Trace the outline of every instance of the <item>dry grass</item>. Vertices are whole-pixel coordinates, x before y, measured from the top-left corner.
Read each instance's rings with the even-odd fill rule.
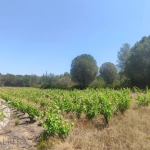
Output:
[[[76,124],[72,130],[71,130],[69,135],[66,140],[62,143],[58,143],[58,141],[52,148],[52,150],[106,150],[150,150],[150,116],[149,118],[150,112],[150,107],[140,107],[136,104],[133,102],[131,105],[130,109],[127,110],[123,115],[119,113],[115,114],[111,119],[110,122],[110,126],[108,127],[105,126],[103,117],[99,116],[90,121],[85,118],[85,116],[82,116],[80,120],[76,122]],[[133,95],[134,98],[137,95]]]
[[[60,143],[56,145],[51,149],[53,150],[74,150],[71,144],[67,142],[63,143]]]

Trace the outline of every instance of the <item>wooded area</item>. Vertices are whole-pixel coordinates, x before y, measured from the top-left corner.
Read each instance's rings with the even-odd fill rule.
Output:
[[[31,75],[21,75],[5,74],[7,75],[0,74],[0,86],[4,86],[27,87],[31,87],[44,88],[44,89],[48,88],[52,88],[69,89],[76,88],[83,89],[87,87],[94,88],[104,88],[108,87],[118,89],[116,88],[131,87],[136,86],[140,88],[145,88],[146,86],[150,86],[150,36],[144,36],[140,41],[135,43],[133,47],[130,47],[130,44],[126,43],[122,45],[117,55],[118,59],[116,65],[110,62],[105,62],[99,67],[94,57],[88,54],[83,54],[74,58],[71,63],[70,73],[66,72],[60,75],[55,75],[51,73],[47,75],[47,71],[43,76]]]

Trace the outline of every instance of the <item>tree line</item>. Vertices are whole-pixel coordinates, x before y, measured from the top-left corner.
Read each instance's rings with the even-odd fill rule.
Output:
[[[55,75],[51,73],[49,74],[43,74],[43,76],[31,75],[18,75],[8,74],[4,75],[0,74],[0,86],[12,86],[27,87],[50,88],[72,89],[75,88],[83,89],[88,87],[93,88],[104,88],[108,87],[112,88],[116,88],[131,87],[136,86],[140,88],[145,88],[146,86],[150,86],[150,36],[144,36],[141,40],[135,43],[132,47],[127,43],[123,44],[118,52],[117,56],[118,60],[116,65],[110,62],[104,62],[99,68],[96,61],[92,55],[88,54],[83,54],[74,58],[71,63],[70,73],[66,72],[60,75]],[[117,68],[119,68],[119,72],[118,73]]]
[[[92,56],[85,54],[78,56],[72,61],[71,70],[72,80],[77,83],[82,87],[84,88],[89,86],[94,88],[105,87],[117,88],[128,87],[132,88],[132,87],[136,86],[140,88],[145,88],[146,86],[150,87],[150,36],[146,37],[145,35],[141,40],[135,43],[133,47],[130,46],[130,44],[126,43],[122,45],[122,46],[118,52],[117,56],[118,60],[117,61],[117,65],[114,65],[114,64],[110,62],[106,62],[104,63],[98,68],[96,61]],[[117,66],[120,70],[118,74],[117,70]]]
[[[46,73],[41,76],[33,75],[18,75],[8,74],[4,75],[0,74],[0,84],[1,88],[3,86],[20,87],[31,87],[47,89],[48,88],[55,88],[66,89],[70,89],[74,84],[71,79],[71,75],[69,73],[65,72],[64,74],[59,75],[55,75],[51,73],[49,74]]]

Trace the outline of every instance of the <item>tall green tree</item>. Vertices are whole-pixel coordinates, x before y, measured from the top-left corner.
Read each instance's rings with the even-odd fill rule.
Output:
[[[103,63],[101,66],[99,71],[101,76],[103,76],[105,82],[107,83],[111,83],[116,79],[117,75],[117,71],[116,67],[113,63],[109,62],[105,62],[107,63]]]
[[[146,87],[144,86],[149,85],[150,87],[150,36],[147,37],[145,36],[131,48],[131,56],[127,62],[126,64],[125,71],[126,75],[130,78],[131,82],[131,83],[133,86]]]
[[[118,61],[117,68],[118,66],[121,70],[122,72],[124,69],[125,65],[127,61],[131,55],[131,49],[129,44],[127,43],[123,44],[123,45],[120,49],[120,51],[118,51],[118,55],[117,56],[118,58],[117,63]]]
[[[75,57],[72,61],[71,66],[70,73],[72,77],[72,80],[77,83],[82,87],[85,88],[93,81],[96,76],[98,72],[98,67],[96,61],[95,59],[94,61],[94,57],[88,54],[82,54],[82,55]]]

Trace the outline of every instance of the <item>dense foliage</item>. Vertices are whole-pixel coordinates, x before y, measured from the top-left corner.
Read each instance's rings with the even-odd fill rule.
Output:
[[[123,45],[120,49],[120,51],[118,51],[118,56],[117,54],[118,60],[118,64],[117,65],[121,70],[122,72],[125,67],[126,63],[129,58],[131,54],[131,49],[129,44],[127,43],[126,43],[124,44]]]
[[[94,79],[96,76],[98,72],[98,69],[97,64],[93,57],[93,56],[86,54],[81,54],[83,55],[78,56],[72,60],[71,68],[70,72],[72,76],[72,80],[80,85],[80,86],[84,88],[88,86]]]
[[[8,74],[4,75],[0,74],[0,86],[4,86],[19,87],[33,87],[45,89],[52,88],[69,89],[73,86],[74,86],[74,84],[71,80],[71,75],[69,73],[65,72],[64,74],[60,75],[56,75],[49,73],[51,74],[43,74],[43,76],[31,75],[18,75]]]
[[[112,83],[116,78],[117,74],[117,70],[114,64],[110,62],[106,62],[105,64],[104,62],[100,68],[100,75],[102,75],[106,83]]]
[[[128,60],[125,67],[125,71],[126,75],[130,78],[132,85],[144,88],[148,85],[149,87],[150,85],[150,36],[148,37],[144,37],[132,47],[131,52],[131,56]]]

